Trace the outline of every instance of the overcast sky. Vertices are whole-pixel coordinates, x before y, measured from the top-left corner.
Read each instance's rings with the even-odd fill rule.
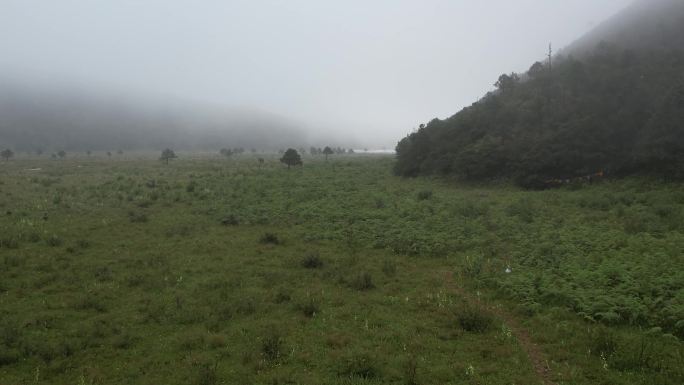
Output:
[[[500,73],[526,70],[534,61],[544,57],[549,42],[561,48],[632,1],[623,0],[270,0],[0,0],[0,76],[28,79],[58,79],[99,87],[265,110],[295,119],[314,129],[334,131],[359,138],[366,146],[392,146],[421,122],[448,117],[489,91]]]

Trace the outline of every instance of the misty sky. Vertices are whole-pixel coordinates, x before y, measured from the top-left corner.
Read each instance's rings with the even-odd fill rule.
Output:
[[[414,127],[435,117],[446,118],[489,91],[500,73],[525,70],[535,61],[544,57],[549,41],[561,48],[631,2],[631,0],[357,0],[332,1],[318,0],[0,0],[0,77],[38,81],[66,81],[84,85],[242,107],[257,108],[293,118],[313,129],[334,131],[356,137],[368,146],[392,146]]]

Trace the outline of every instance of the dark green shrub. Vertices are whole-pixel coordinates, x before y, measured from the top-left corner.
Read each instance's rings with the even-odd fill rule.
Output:
[[[601,327],[594,329],[590,336],[591,340],[591,347],[590,349],[591,353],[597,356],[609,357],[613,355],[618,348],[618,342],[615,333],[609,329],[604,327]]]
[[[371,274],[367,272],[363,272],[354,278],[351,282],[351,286],[355,289],[361,291],[365,291],[370,290],[375,288],[375,284],[373,282]]]
[[[106,312],[107,310],[105,304],[99,298],[92,294],[88,293],[79,297],[75,302],[73,306],[76,310],[94,310],[98,312]]]
[[[268,232],[263,234],[259,241],[262,244],[267,244],[278,245],[282,242],[281,241],[275,233],[272,233]]]
[[[17,349],[7,348],[3,346],[0,346],[0,367],[7,365],[11,365],[18,362],[21,358],[21,353]]]
[[[394,277],[396,274],[396,264],[394,260],[387,258],[389,259],[385,259],[383,263],[382,270],[385,275],[389,277]]]
[[[19,248],[19,241],[17,238],[11,237],[9,238],[0,239],[0,247],[3,247],[9,249],[15,249]]]
[[[269,362],[273,362],[277,361],[281,357],[283,346],[283,339],[280,333],[276,330],[270,329],[267,333],[262,340],[261,348],[261,352],[262,356],[265,360]]]
[[[144,212],[137,212],[131,211],[128,213],[129,221],[132,223],[144,223],[148,221],[148,217],[147,216]]]
[[[279,304],[291,301],[291,297],[289,293],[283,290],[279,290],[274,299],[274,302],[278,304]]]
[[[305,256],[301,262],[301,263],[304,268],[311,269],[315,269],[323,267],[324,263],[323,261],[320,257],[318,253],[309,253],[309,254]]]
[[[193,385],[214,385],[219,383],[218,368],[218,361],[213,362],[202,360],[191,363],[195,371],[195,375],[193,381]]]
[[[418,201],[423,201],[431,199],[433,195],[433,192],[430,190],[423,190],[418,193],[417,196]]]
[[[58,236],[53,234],[46,239],[46,242],[49,246],[54,247],[58,247],[62,245],[63,244],[63,240]]]
[[[364,352],[362,353],[358,353],[352,354],[345,358],[338,373],[341,376],[353,379],[361,379],[368,380],[378,378],[380,373],[372,356]]]
[[[417,361],[416,357],[412,355],[409,358],[406,363],[405,372],[405,385],[418,385],[417,376]]]
[[[112,346],[118,349],[123,349],[121,350],[129,349],[135,344],[136,338],[127,332],[123,332],[116,336],[112,342]]]
[[[299,308],[305,316],[309,318],[313,318],[316,314],[320,312],[320,304],[318,300],[314,298],[309,297],[304,303],[299,306]]]
[[[90,247],[90,242],[86,240],[81,239],[76,242],[76,247],[80,248],[81,249],[86,249]]]
[[[221,224],[224,226],[235,226],[239,225],[239,220],[232,214],[226,216],[221,219]]]
[[[463,330],[475,333],[484,333],[491,329],[494,320],[492,315],[479,306],[465,304],[458,312],[457,317],[458,323]]]
[[[5,255],[3,258],[3,263],[6,269],[17,267],[25,263],[25,260],[16,255]]]

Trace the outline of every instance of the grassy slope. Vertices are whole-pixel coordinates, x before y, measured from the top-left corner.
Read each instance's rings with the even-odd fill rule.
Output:
[[[0,383],[120,384],[300,383],[304,384],[407,383],[415,366],[418,384],[531,384],[539,382],[524,351],[498,319],[483,333],[466,332],[458,323],[469,313],[480,323],[483,311],[468,309],[444,281],[444,271],[456,272],[456,283],[489,303],[501,304],[517,316],[546,353],[556,383],[571,384],[680,384],[684,376],[684,348],[675,337],[684,318],[682,185],[655,185],[635,180],[569,190],[528,193],[504,186],[459,186],[428,179],[403,180],[390,175],[391,157],[346,157],[327,162],[305,158],[305,168],[287,171],[270,159],[261,171],[252,158],[238,160],[180,159],[167,166],[152,160],[118,161],[71,159],[63,161],[17,160],[3,163],[0,169],[0,335]],[[315,270],[302,267],[302,258],[317,253],[324,264]],[[282,245],[261,244],[258,239],[266,232],[276,233]],[[233,216],[239,225],[222,225],[220,220]],[[368,288],[364,275],[370,275],[374,288]],[[510,264],[513,274],[502,272]]]

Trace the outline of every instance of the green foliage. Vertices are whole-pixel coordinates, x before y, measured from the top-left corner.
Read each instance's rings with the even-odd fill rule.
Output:
[[[359,274],[352,279],[350,283],[351,287],[359,291],[365,291],[374,289],[375,287],[371,274],[367,272],[362,272],[364,273]]]
[[[294,149],[290,148],[290,149],[286,150],[282,157],[281,157],[280,161],[288,166],[288,170],[291,166],[299,166],[303,165],[301,157],[298,152]]]
[[[304,267],[308,269],[317,269],[323,267],[324,263],[323,261],[320,257],[318,253],[315,252],[307,254],[302,260],[300,264]]]
[[[634,178],[571,189],[525,192],[507,185],[461,185],[428,179],[404,179],[391,176],[392,157],[349,156],[333,169],[320,155],[295,174],[274,166],[278,156],[263,154],[270,160],[260,170],[252,156],[234,157],[229,163],[211,156],[182,159],[169,168],[152,155],[147,159],[119,163],[93,157],[84,168],[74,167],[83,160],[18,159],[4,163],[0,199],[0,338],[0,383],[35,383],[36,368],[40,368],[39,381],[59,385],[83,383],[163,383],[167,384],[218,383],[287,383],[343,385],[353,383],[456,383],[525,384],[539,382],[517,338],[501,339],[498,317],[481,333],[491,304],[513,315],[547,357],[555,382],[678,385],[682,383],[684,320],[681,251],[684,247],[682,184]],[[624,222],[632,216],[647,219],[639,232],[628,231]],[[480,300],[483,307],[460,311],[464,294]],[[149,224],[130,223],[127,212],[146,213]],[[260,245],[259,238],[267,233],[275,235],[279,246]],[[238,218],[240,226],[222,225],[222,217]],[[431,200],[415,199],[421,191],[433,191]],[[54,248],[47,242],[52,234],[59,236]],[[188,181],[196,181],[194,192],[187,193]],[[452,283],[444,277],[446,271],[455,271]],[[25,176],[31,167],[46,170]]]
[[[417,199],[420,201],[429,200],[432,196],[433,192],[430,190],[422,190],[424,191],[420,191],[417,195]]]
[[[260,243],[263,244],[279,245],[282,241],[280,239],[277,235],[277,234],[269,232],[267,232],[263,234],[259,240]]]
[[[369,354],[364,352],[364,353],[353,352],[345,357],[341,364],[341,367],[338,375],[352,379],[358,379],[369,380],[377,378],[381,375],[374,358]]]
[[[684,50],[634,51],[624,50],[602,43],[593,52],[579,58],[559,57],[551,67],[537,62],[525,76],[502,75],[496,83],[498,89],[446,120],[436,119],[398,143],[395,173],[405,176],[436,174],[456,175],[469,181],[506,177],[514,180],[523,187],[536,189],[554,186],[587,184],[600,179],[604,171],[614,175],[641,173],[659,174],[669,179],[684,179],[684,137],[681,122],[684,118],[684,77]]]
[[[173,159],[177,158],[177,156],[174,151],[168,148],[164,149],[161,153],[160,160],[164,161],[167,165],[171,159]]]
[[[493,316],[480,306],[471,304],[465,304],[459,308],[456,315],[459,326],[466,331],[476,333],[484,333],[490,330],[494,322]]]
[[[265,360],[271,363],[278,361],[281,357],[284,346],[284,341],[282,335],[275,329],[271,328],[264,336],[261,342],[261,354]]]

